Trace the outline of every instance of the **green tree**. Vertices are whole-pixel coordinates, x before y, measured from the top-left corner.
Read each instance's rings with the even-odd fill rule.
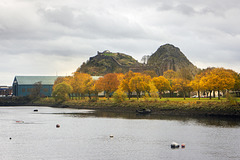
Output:
[[[52,94],[52,95],[54,98],[56,102],[61,103],[65,101],[69,100],[70,96],[71,92],[72,94],[72,89],[71,85],[70,85],[67,83],[66,82],[62,82],[62,83],[57,84]]]

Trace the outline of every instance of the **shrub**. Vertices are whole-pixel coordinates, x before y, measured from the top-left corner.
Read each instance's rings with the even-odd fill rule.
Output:
[[[113,97],[114,101],[117,103],[121,103],[121,102],[125,101],[125,100],[127,97],[126,93],[124,92],[120,89],[118,89],[118,90],[114,92]]]
[[[226,96],[228,102],[232,105],[236,105],[237,103],[237,101],[235,97],[231,96],[231,94],[229,93],[227,93]]]

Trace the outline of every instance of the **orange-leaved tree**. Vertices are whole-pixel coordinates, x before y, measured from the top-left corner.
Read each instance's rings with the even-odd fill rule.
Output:
[[[105,75],[103,76],[105,77],[99,78],[98,82],[99,80],[99,84],[103,85],[102,86],[103,91],[105,91],[106,97],[109,99],[111,93],[117,90],[119,86],[119,81],[116,74],[112,73],[109,73]]]
[[[94,92],[96,99],[98,99],[98,93],[103,91],[103,86],[102,81],[103,77],[101,77],[97,80],[94,80],[93,92]]]

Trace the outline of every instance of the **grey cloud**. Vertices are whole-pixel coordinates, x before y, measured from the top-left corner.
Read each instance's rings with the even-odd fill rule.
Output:
[[[51,8],[39,9],[38,13],[40,14],[50,22],[57,23],[65,26],[70,27],[73,25],[74,21],[74,15],[71,8],[63,6],[64,7],[58,8]]]
[[[176,10],[184,14],[189,15],[195,14],[197,12],[194,10],[195,9],[189,6],[184,4],[179,4],[181,5],[177,5],[175,8]]]
[[[240,3],[236,0],[213,0],[209,1],[195,0],[184,0],[180,1],[174,0],[111,0],[102,0],[100,4],[98,0],[85,1],[69,0],[36,0],[32,1],[26,0],[7,0],[8,5],[0,5],[0,57],[11,59],[8,66],[16,66],[19,68],[18,73],[22,70],[26,70],[31,74],[36,72],[50,74],[59,67],[64,71],[64,67],[73,71],[91,56],[95,56],[96,52],[108,49],[112,51],[127,53],[139,60],[144,55],[153,53],[159,46],[168,43],[173,44],[181,49],[191,61],[201,64],[201,68],[207,67],[207,64],[217,65],[222,64],[224,68],[228,64],[238,64],[240,59],[239,54],[240,25],[237,20],[240,13]],[[3,64],[0,66],[4,71],[13,73],[15,69],[10,69]],[[44,63],[45,67],[41,71],[41,65],[44,61],[45,57],[48,63]],[[67,57],[75,57],[69,59],[69,63],[64,63]],[[76,64],[70,68],[71,61]],[[27,70],[30,65],[33,70]],[[51,72],[45,69],[51,67]],[[32,58],[40,56],[41,60],[37,58]],[[80,59],[72,61],[76,57]],[[26,62],[32,59],[32,63]],[[33,65],[38,63],[38,67]]]

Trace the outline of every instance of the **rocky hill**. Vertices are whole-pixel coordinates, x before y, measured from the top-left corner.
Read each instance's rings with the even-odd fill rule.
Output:
[[[198,71],[197,67],[192,64],[187,58],[180,50],[180,49],[170,44],[167,44],[160,46],[154,54],[152,54],[148,60],[148,63],[147,63],[149,67],[153,68],[157,75],[163,75],[163,71],[164,72],[168,70],[172,70],[177,71],[181,69],[181,68],[185,68],[189,70],[192,74],[193,75],[195,75]]]
[[[99,76],[104,75],[108,73],[125,73],[131,70],[134,72],[142,72],[146,70],[151,70],[155,71],[158,75],[163,75],[163,72],[168,70],[170,69],[176,71],[181,70],[179,69],[184,68],[188,69],[194,76],[198,71],[197,67],[192,64],[180,50],[180,49],[170,44],[166,44],[159,47],[157,51],[153,54],[152,54],[148,60],[147,64],[142,64],[140,63],[132,57],[128,55],[121,53],[114,53],[107,50],[103,52],[99,52],[96,56],[90,58],[87,62],[82,64],[80,68],[77,69],[78,72],[87,73],[92,75]]]
[[[87,62],[82,64],[80,68],[77,69],[78,72],[89,73],[87,74],[96,75],[100,75],[98,76],[104,75],[108,73],[125,73],[135,68],[141,68],[141,64],[136,60],[130,56],[122,53],[114,53],[107,50],[103,52],[97,52],[99,53],[95,56],[90,58]]]

